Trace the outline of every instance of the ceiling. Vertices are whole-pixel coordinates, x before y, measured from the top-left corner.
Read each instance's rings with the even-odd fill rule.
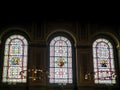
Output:
[[[48,21],[76,21],[84,23],[88,23],[88,22],[92,24],[100,24],[113,25],[117,25],[115,24],[119,25],[120,23],[120,15],[114,11],[114,12],[110,10],[109,11],[107,10],[101,11],[97,9],[96,10],[92,10],[88,8],[86,9],[73,8],[72,6],[72,8],[68,7],[69,8],[63,8],[59,7],[59,8],[54,7],[50,8],[52,7],[43,8],[45,7],[40,8],[36,8],[36,9],[32,7],[27,9],[25,8],[20,7],[16,9],[15,10],[15,6],[14,9],[8,8],[0,11],[1,15],[0,13],[0,23],[3,24],[19,23],[23,23],[40,22],[45,20]]]

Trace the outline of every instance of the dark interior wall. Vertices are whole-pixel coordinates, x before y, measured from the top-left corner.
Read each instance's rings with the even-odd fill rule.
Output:
[[[76,75],[75,73],[76,78],[76,82],[75,87],[66,86],[65,88],[60,88],[57,86],[51,86],[47,85],[47,79],[34,81],[29,80],[29,86],[23,85],[24,86],[18,85],[14,86],[6,85],[2,84],[2,80],[1,82],[0,84],[1,84],[0,88],[3,88],[0,90],[8,90],[8,88],[19,90],[22,88],[24,90],[28,90],[26,89],[33,90],[40,90],[38,89],[47,90],[63,90],[61,89],[70,90],[77,90],[75,89],[82,90],[88,90],[88,89],[92,90],[96,90],[96,88],[100,90],[106,89],[108,90],[118,88],[118,86],[114,87],[102,86],[102,87],[94,85],[94,84],[93,80],[86,80],[85,78],[85,74],[91,72],[93,72],[92,51],[92,44],[95,39],[97,35],[103,34],[108,36],[113,39],[113,42],[114,40],[116,46],[115,46],[117,50],[119,50],[120,36],[119,25],[111,22],[83,20],[82,18],[78,18],[74,17],[73,18],[69,17],[65,19],[66,18],[46,18],[38,17],[40,18],[31,19],[30,17],[26,18],[20,18],[16,17],[18,18],[10,18],[9,17],[8,22],[4,22],[0,24],[0,40],[1,38],[0,49],[1,52],[0,57],[0,68],[1,66],[0,73],[2,79],[2,74],[3,54],[3,42],[7,34],[8,35],[11,33],[23,32],[25,36],[26,34],[28,41],[29,39],[29,50],[28,63],[29,63],[28,67],[31,68],[32,68],[34,64],[37,68],[45,69],[47,67],[47,63],[48,57],[47,58],[48,52],[48,50],[47,45],[48,47],[48,43],[47,41],[50,36],[56,32],[64,32],[69,34],[73,39],[75,43],[74,45],[75,49],[75,58],[76,67],[75,65]],[[119,65],[118,65],[117,69],[119,73],[120,72]],[[117,58],[119,63],[120,63],[119,58]],[[118,55],[119,57],[119,52]]]

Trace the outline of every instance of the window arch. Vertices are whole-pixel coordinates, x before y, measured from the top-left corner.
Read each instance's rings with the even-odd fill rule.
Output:
[[[115,70],[114,57],[113,46],[110,42],[110,41],[104,38],[100,38],[96,40],[95,40],[93,44],[93,56],[94,72],[94,82],[97,84],[116,84],[116,79]]]
[[[13,35],[12,35],[7,38],[5,42],[4,57],[3,72],[2,78],[2,82],[4,83],[8,82],[9,83],[26,83],[27,79],[26,77],[27,75],[27,71],[26,73],[27,68],[27,64],[28,48],[28,43],[26,39],[25,40],[24,36],[20,35],[15,35],[17,34]]]
[[[50,40],[49,47],[49,75],[50,75],[49,79],[49,83],[64,84],[72,84],[73,82],[73,66],[72,68],[73,63],[72,61],[73,55],[72,50],[73,50],[71,41],[66,37],[62,35],[58,35],[56,36]]]

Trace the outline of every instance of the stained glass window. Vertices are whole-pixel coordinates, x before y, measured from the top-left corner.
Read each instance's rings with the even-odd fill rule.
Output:
[[[94,41],[93,46],[93,56],[94,72],[94,80],[95,78],[94,82],[97,84],[114,84],[116,83],[115,74],[114,58],[113,47],[111,43],[107,40],[103,38],[99,38],[101,39],[96,39],[98,40]]]
[[[49,64],[50,62],[49,70],[50,74],[49,81],[51,83],[59,83],[57,84],[65,83],[63,84],[69,83],[73,83],[73,81],[72,76],[73,78],[72,69],[72,46],[70,41],[65,37],[61,36],[56,36],[58,37],[53,38],[50,43],[50,54],[49,59],[50,57]]]
[[[27,67],[27,57],[28,51],[27,53],[28,47],[28,43],[27,41],[23,36],[19,35],[13,35],[8,38],[7,39],[5,43],[4,58],[3,73],[2,80],[3,82],[14,83],[25,83],[26,81],[27,71],[26,73]]]

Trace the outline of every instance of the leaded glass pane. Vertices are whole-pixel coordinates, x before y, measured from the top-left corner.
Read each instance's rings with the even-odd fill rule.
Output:
[[[94,61],[93,59],[94,67],[94,74],[95,72],[94,78],[95,80],[94,81],[95,83],[104,84],[115,84],[116,82],[115,78],[113,78],[113,74],[115,74],[114,62],[113,47],[112,45],[108,40],[104,39],[97,39],[93,44],[93,57]]]
[[[26,78],[22,78],[20,73],[22,72],[20,71],[27,70],[27,50],[28,46],[27,46],[28,44],[26,40],[23,36],[19,35],[13,35],[11,36],[7,39],[5,43],[4,58],[3,74],[3,80],[1,81],[11,83],[13,82],[18,83],[24,83],[26,82]],[[28,73],[24,72],[24,75],[27,76],[27,74]]]
[[[50,68],[49,69],[50,73],[49,82],[52,83],[73,83],[72,78],[73,77],[72,72],[72,49],[71,45],[72,46],[70,41],[65,37],[61,36],[56,36],[58,37],[53,38],[50,43],[50,66],[49,64]]]

